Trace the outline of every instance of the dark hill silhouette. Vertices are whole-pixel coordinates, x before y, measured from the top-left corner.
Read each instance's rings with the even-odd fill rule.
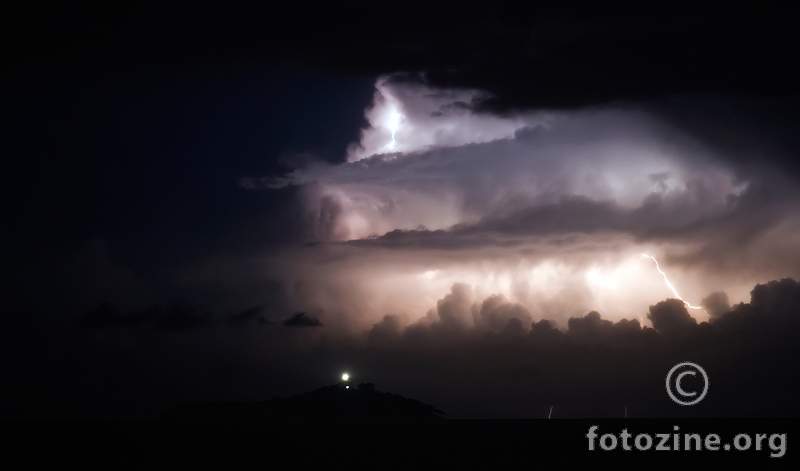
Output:
[[[356,388],[346,389],[344,385],[337,384],[317,389],[300,395],[255,402],[218,402],[177,406],[166,413],[161,420],[172,422],[206,423],[245,422],[249,423],[275,421],[333,421],[350,422],[373,421],[394,421],[411,422],[443,420],[443,412],[434,406],[396,394],[376,391],[372,383],[362,383]]]

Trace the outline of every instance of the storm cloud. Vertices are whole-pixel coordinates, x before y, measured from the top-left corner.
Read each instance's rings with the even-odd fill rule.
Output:
[[[431,309],[445,309],[441,329],[476,329],[481,324],[452,303],[467,296],[479,303],[500,296],[524,309],[532,320],[550,319],[564,329],[568,319],[594,310],[611,319],[632,318],[644,325],[653,321],[643,314],[654,301],[678,293],[692,308],[688,316],[702,322],[716,316],[727,304],[745,301],[753,285],[782,277],[797,277],[800,197],[793,175],[782,172],[785,154],[757,133],[750,138],[750,150],[772,156],[757,163],[742,158],[741,151],[714,138],[669,119],[667,103],[619,104],[572,110],[532,110],[492,115],[476,105],[486,94],[474,90],[433,88],[420,78],[390,76],[379,79],[359,142],[351,144],[347,161],[338,164],[308,159],[282,177],[250,178],[242,185],[249,190],[297,187],[302,199],[307,244],[262,258],[265,272],[284,286],[287,302],[296,310],[314,310],[336,321],[335,328],[354,333],[389,315],[409,322],[428,318]],[[724,290],[729,300],[722,302],[710,294]],[[664,275],[642,253],[659,260]]]
[[[138,9],[136,15],[57,11],[36,27],[9,13],[7,31],[20,47],[10,48],[4,79],[8,120],[4,141],[15,170],[3,173],[9,242],[0,335],[6,357],[3,417],[71,418],[154,417],[169,404],[215,400],[261,400],[268,395],[297,393],[337,381],[345,370],[356,381],[435,404],[452,417],[521,418],[604,416],[798,416],[797,336],[800,305],[800,148],[793,16],[778,8],[759,16],[736,8],[682,11],[671,6],[652,17],[650,7],[627,15],[605,9],[580,15],[556,5],[450,7],[422,4],[347,9],[300,2],[289,19],[265,7],[240,21],[222,12],[172,10],[170,19]],[[704,366],[712,379],[708,398],[694,409],[677,408],[664,393],[663,380],[668,369],[687,358]]]

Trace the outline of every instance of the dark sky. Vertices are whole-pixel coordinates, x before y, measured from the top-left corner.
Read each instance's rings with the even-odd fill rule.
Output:
[[[45,8],[5,7],[3,32],[8,46],[4,48],[5,75],[19,78],[35,76],[63,77],[74,72],[155,68],[164,71],[207,69],[222,74],[238,67],[259,69],[268,64],[307,70],[333,70],[367,76],[400,71],[426,71],[434,84],[485,88],[499,95],[496,105],[501,107],[578,105],[624,98],[648,98],[663,94],[720,92],[777,95],[796,92],[797,74],[791,61],[798,45],[793,30],[796,17],[792,5],[716,5],[683,7],[670,3],[626,7],[531,3],[404,2],[396,5],[297,1],[287,5],[237,8],[160,6],[156,9],[133,4],[104,8],[52,5]]]
[[[158,277],[160,270],[189,261],[209,251],[227,247],[241,227],[265,219],[281,229],[266,232],[264,242],[280,243],[291,239],[296,227],[282,212],[291,190],[265,198],[243,192],[237,185],[238,179],[250,173],[271,174],[282,171],[280,156],[290,151],[314,152],[335,161],[355,137],[371,93],[369,80],[303,76],[247,71],[220,76],[206,72],[174,76],[167,72],[141,71],[103,75],[86,73],[58,79],[54,77],[6,87],[4,102],[8,117],[6,149],[13,171],[5,173],[6,204],[16,230],[11,231],[10,257],[21,269],[46,268],[68,252],[83,250],[96,238],[108,243],[109,256],[138,272]]]
[[[788,6],[590,8],[451,2],[353,3],[293,2],[250,9],[170,6],[4,6],[0,13],[4,288],[0,321],[9,392],[0,412],[5,417],[152,417],[172,404],[193,400],[258,399],[331,384],[344,369],[387,390],[419,397],[459,417],[537,417],[553,403],[572,416],[613,414],[626,400],[643,416],[678,414],[663,394],[662,377],[673,363],[691,357],[704,361],[725,387],[698,415],[795,415],[800,411],[789,401],[800,389],[793,362],[800,291],[800,258],[798,136],[797,14]],[[676,301],[653,265],[642,262],[642,250],[652,251],[687,302]],[[751,372],[773,387],[772,397],[741,386]],[[733,405],[745,399],[761,405],[738,410]]]

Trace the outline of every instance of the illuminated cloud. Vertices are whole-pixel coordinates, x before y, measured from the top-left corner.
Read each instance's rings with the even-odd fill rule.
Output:
[[[365,114],[369,126],[362,131],[360,142],[349,147],[347,159],[351,163],[377,155],[388,155],[394,157],[406,154],[424,151],[437,147],[453,147],[473,143],[479,143],[512,137],[515,131],[535,123],[543,124],[547,119],[543,116],[538,117],[522,116],[514,118],[502,118],[489,115],[478,115],[470,111],[470,105],[481,99],[482,94],[473,90],[433,90],[416,83],[399,83],[387,77],[378,80],[373,105]]]
[[[770,171],[746,175],[726,153],[640,107],[610,107],[569,111],[542,111],[503,116],[475,112],[471,106],[482,95],[476,91],[428,89],[424,84],[380,79],[360,141],[350,147],[346,162],[331,164],[311,161],[278,179],[262,181],[268,187],[300,186],[309,240],[315,243],[265,258],[265,276],[281,282],[292,310],[318,312],[334,330],[358,332],[380,321],[387,324],[374,335],[387,336],[398,325],[437,325],[446,330],[496,330],[496,320],[517,318],[526,331],[533,320],[550,319],[564,329],[568,319],[595,311],[612,320],[627,318],[646,325],[648,306],[679,293],[701,322],[710,316],[698,306],[709,293],[724,289],[731,302],[745,301],[753,284],[792,274],[784,258],[800,241],[797,230],[787,223],[798,210],[797,193],[779,177],[764,178]],[[658,258],[658,268],[641,253]],[[660,268],[670,276],[667,284]]]
[[[347,163],[335,165],[317,163],[296,170],[285,176],[265,183],[269,186],[300,185],[306,187],[307,205],[314,234],[323,239],[350,240],[385,234],[393,230],[446,229],[459,224],[473,224],[517,211],[554,204],[565,198],[583,197],[596,204],[613,205],[622,209],[645,208],[671,211],[670,221],[682,223],[724,212],[747,187],[748,182],[740,179],[714,153],[689,136],[641,111],[617,109],[538,113],[507,118],[475,113],[460,98],[473,96],[466,92],[451,93],[427,90],[420,85],[395,84],[390,88],[381,80],[373,107],[367,114],[370,126],[364,130],[360,145],[352,147]],[[390,124],[399,122],[393,142]],[[392,145],[394,153],[383,152]]]

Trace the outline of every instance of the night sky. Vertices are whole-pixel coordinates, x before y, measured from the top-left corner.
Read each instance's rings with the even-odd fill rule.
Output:
[[[0,315],[3,418],[148,419],[186,402],[267,399],[333,384],[345,370],[354,380],[431,403],[453,418],[544,418],[552,406],[560,417],[648,417],[798,417],[800,333],[800,126],[797,15],[787,7],[665,8],[628,9],[417,2],[371,4],[292,2],[292,7],[218,10],[207,7],[3,7],[0,79],[4,275]],[[665,395],[663,379],[674,363],[695,360],[713,377],[708,399],[693,408],[679,408]]]

